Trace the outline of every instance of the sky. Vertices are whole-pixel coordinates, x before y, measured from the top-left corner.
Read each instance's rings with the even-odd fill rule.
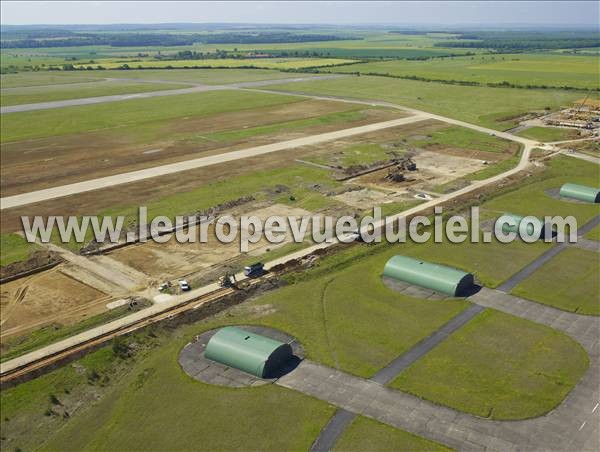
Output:
[[[471,25],[493,25],[528,24],[598,26],[600,10],[597,1],[503,1],[460,1],[350,2],[334,2],[322,1],[308,2],[242,1],[208,2],[146,1],[68,2],[52,1],[46,2],[10,1],[2,0],[1,5],[1,24],[55,24],[184,23],[196,22],[201,23],[358,24]]]

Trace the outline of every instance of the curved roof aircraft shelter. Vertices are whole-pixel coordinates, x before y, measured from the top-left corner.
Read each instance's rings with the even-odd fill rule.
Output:
[[[224,327],[214,334],[206,346],[205,354],[206,358],[246,372],[260,378],[268,378],[292,359],[293,351],[290,345],[265,336],[254,333],[235,327]]]
[[[454,268],[442,265],[428,262],[406,256],[396,255],[389,259],[384,268],[384,276],[402,281],[446,294],[452,296],[461,296],[469,292],[474,286],[474,276],[470,273],[465,272]]]
[[[559,192],[560,196],[575,199],[581,201],[593,203],[600,203],[600,189],[592,187],[577,184],[567,183],[561,187]]]

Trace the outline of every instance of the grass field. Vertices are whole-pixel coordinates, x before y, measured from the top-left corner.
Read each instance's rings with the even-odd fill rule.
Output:
[[[591,240],[600,241],[600,225],[594,228],[589,232],[584,237]]]
[[[549,216],[574,216],[577,220],[578,226],[581,227],[595,216],[600,214],[600,206],[596,204],[570,202],[551,197],[547,192],[554,189],[558,189],[565,183],[570,182],[593,186],[597,185],[598,167],[587,162],[567,157],[560,156],[554,158],[547,162],[548,167],[540,177],[542,180],[537,180],[523,187],[492,199],[483,205],[483,210],[496,214],[507,212],[515,213],[521,215],[532,215],[540,217]]]
[[[341,184],[331,179],[327,171],[298,164],[292,164],[275,169],[252,173],[232,178],[214,180],[207,185],[202,185],[192,190],[154,198],[147,199],[145,205],[148,209],[149,218],[159,215],[173,218],[177,215],[191,214],[216,205],[250,195],[259,200],[269,200],[274,203],[281,203],[315,212],[336,205],[337,201],[319,192],[310,188],[316,185],[324,189],[334,189]],[[100,211],[97,215],[114,217],[121,215],[126,217],[125,224],[137,221],[137,205],[115,205]],[[57,245],[64,246],[74,251],[78,250],[83,246],[73,241],[66,244],[61,242],[57,230],[51,238]],[[286,191],[279,193],[275,193],[277,186],[286,187]],[[91,240],[93,236],[91,229],[86,240]]]
[[[412,393],[422,398],[482,417],[496,419],[520,419],[541,416],[559,404],[588,368],[588,358],[584,349],[576,342],[564,334],[542,325],[492,310],[487,310],[479,315],[402,373],[390,386]]]
[[[43,86],[61,84],[96,82],[108,78],[155,80],[165,81],[210,84],[223,84],[247,81],[273,80],[299,77],[297,73],[280,71],[271,69],[239,69],[235,68],[223,69],[208,69],[166,69],[153,70],[149,69],[139,70],[120,70],[86,71],[77,72],[71,71],[53,71],[25,72],[1,75],[0,80],[3,88],[11,88],[33,86]],[[302,77],[318,76],[319,74],[305,73]]]
[[[418,451],[426,452],[439,451],[448,451],[450,449],[442,445],[416,436],[407,432],[402,431],[362,416],[358,416],[343,433],[335,445],[333,452],[361,452]]]
[[[120,134],[126,134],[130,138],[134,136],[145,139],[150,135],[160,135],[160,127],[165,127],[165,121],[191,116],[198,117],[233,111],[248,110],[271,105],[277,105],[299,101],[302,99],[292,97],[250,92],[232,91],[219,91],[185,95],[135,100],[105,104],[80,106],[51,110],[34,111],[13,114],[3,117],[1,128],[1,143],[23,140],[117,128]],[[134,131],[130,129],[135,126],[142,126]],[[30,124],[39,124],[33,129]]]
[[[40,72],[24,72],[13,74],[4,74],[0,75],[0,81],[2,89],[35,86],[58,85],[65,84],[93,82],[97,81],[97,77],[89,73],[38,71]]]
[[[487,287],[496,287],[504,281],[527,265],[549,248],[549,244],[540,243],[527,244],[521,241],[516,241],[507,244],[501,243],[494,239],[491,243],[472,243],[468,241],[461,243],[452,243],[447,240],[441,243],[428,242],[419,246],[410,247],[404,254],[462,269],[473,273],[482,284]]]
[[[0,104],[3,106],[73,99],[123,94],[130,94],[174,89],[187,87],[186,85],[149,83],[137,83],[124,81],[114,82],[102,82],[88,82],[84,84],[70,84],[51,87],[34,87],[14,88],[9,92],[3,92],[0,96]]]
[[[505,82],[520,86],[572,87],[586,89],[600,88],[598,76],[598,58],[594,56],[576,56],[538,53],[532,54],[482,55],[432,59],[423,61],[399,60],[376,62],[338,67],[332,70],[336,72],[359,72],[363,74],[376,74],[406,77],[413,76],[431,80],[462,81],[484,84]]]
[[[522,187],[494,197],[480,204],[482,219],[498,217],[506,212],[524,215],[532,215],[540,217],[557,215],[564,216],[573,215],[576,219],[580,227],[599,213],[599,205],[579,203],[572,203],[553,198],[546,194],[546,190],[557,188],[568,181],[584,184],[593,184],[597,173],[597,168],[582,161],[566,157],[556,157],[549,161],[546,170],[535,179]],[[539,242],[528,244],[519,240],[505,245],[495,240],[490,243],[472,243],[467,241],[459,245],[447,241],[437,244],[430,242],[407,250],[407,254],[472,271],[486,287],[496,287],[548,249],[550,244]]]
[[[401,153],[406,150],[421,149],[442,152],[450,152],[455,155],[471,158],[507,158],[511,161],[508,167],[502,162],[498,163],[492,162],[490,166],[478,172],[465,177],[468,178],[478,178],[480,173],[489,173],[498,168],[500,172],[509,168],[515,164],[509,156],[516,153],[519,147],[516,143],[473,130],[440,122],[426,124],[407,133],[393,134],[393,140],[383,143],[379,140],[364,140],[360,143],[354,144],[338,152],[321,154],[308,158],[312,162],[329,165],[339,165],[346,167],[353,165],[368,164],[390,158],[390,150]]]
[[[580,137],[579,131],[573,129],[545,127],[532,127],[517,133],[517,135],[543,142],[550,142],[568,140],[576,139]]]
[[[431,132],[423,139],[417,140],[413,143],[415,146],[434,147],[438,145],[442,145],[449,148],[464,150],[466,156],[468,156],[470,151],[479,151],[499,153],[513,153],[519,146],[513,142],[470,129],[457,126],[450,126],[441,130]]]
[[[290,84],[274,85],[269,88],[323,95],[328,95],[366,99],[378,99],[458,119],[499,130],[507,130],[517,125],[519,116],[532,111],[542,111],[546,108],[556,110],[581,98],[581,93],[562,90],[531,90],[451,85],[440,83],[407,80],[368,76],[362,76],[343,79],[305,82]]]
[[[208,133],[202,135],[202,140],[206,140],[218,142],[236,141],[256,136],[274,134],[284,132],[288,132],[314,126],[339,123],[342,128],[344,123],[358,120],[364,117],[358,110],[328,114],[318,117],[306,119],[279,122],[279,123],[236,130]]]
[[[306,450],[332,414],[333,407],[309,397],[273,385],[240,390],[204,385],[193,380],[182,372],[176,360],[179,350],[186,343],[180,336],[170,336],[172,340],[164,341],[162,346],[128,359],[116,358],[110,346],[105,348],[55,372],[1,393],[3,444],[13,448],[53,450],[68,448],[77,449],[163,449],[176,450],[188,448],[190,444],[200,444],[209,450]],[[140,349],[147,343],[157,343],[157,338],[140,334],[135,339]],[[49,402],[50,395],[54,395],[61,405]],[[71,414],[67,417],[60,415],[64,411]],[[140,422],[140,413],[144,413],[144,421]]]
[[[126,361],[114,357],[109,346],[69,366],[1,393],[3,433],[12,446],[24,448],[32,444],[43,444],[42,449],[55,450],[64,448],[121,450],[133,447],[182,448],[195,441],[210,449],[306,450],[333,413],[332,406],[274,386],[238,390],[215,387],[195,382],[182,373],[176,360],[181,347],[191,338],[202,331],[226,324],[259,324],[278,328],[295,336],[304,345],[308,358],[367,378],[466,307],[463,300],[431,303],[401,295],[385,287],[380,279],[381,269],[390,255],[405,249],[405,245],[377,245],[373,247],[355,246],[325,259],[312,269],[287,276],[290,285],[256,298],[206,320],[172,330],[141,332],[129,340],[140,352]],[[495,404],[494,417],[525,417],[558,402],[587,365],[585,353],[570,339],[547,328],[494,312],[482,326],[469,324],[440,346],[450,348],[440,355],[452,362],[447,373],[436,368],[434,375],[456,385],[457,391],[442,390],[453,400],[433,399],[468,411],[489,410],[488,400]],[[395,449],[435,449],[439,446],[371,422],[357,421],[340,441],[372,441],[384,450],[393,444]],[[46,409],[61,410],[48,402],[50,395],[57,395],[63,407],[71,412],[68,420],[56,415],[44,415]],[[482,392],[470,398],[472,405],[464,405],[460,395],[471,394],[471,383],[481,381]],[[72,412],[85,391],[90,392],[97,401]],[[508,387],[511,395],[508,409],[495,399],[481,398],[506,393]],[[436,389],[440,387],[429,383],[428,367],[414,379]],[[467,378],[452,371],[457,364],[471,372]],[[490,377],[510,369],[510,378],[502,380]],[[515,370],[506,360],[509,353],[511,358],[519,360]],[[536,385],[527,392],[522,386],[533,381]],[[111,366],[123,366],[120,374],[111,371]],[[93,370],[99,382],[88,382]],[[552,371],[550,380],[538,374]],[[144,423],[139,422],[139,412],[144,412]],[[143,343],[156,343],[145,351]],[[455,337],[465,338],[454,346]],[[32,422],[37,426],[34,432],[29,429]],[[514,348],[503,346],[507,340]],[[555,371],[561,365],[565,372]]]
[[[272,326],[297,336],[310,358],[368,377],[396,356],[432,332],[467,305],[461,301],[428,303],[402,296],[386,288],[379,278],[380,268],[388,257],[369,247],[354,247],[329,259],[322,266],[298,275],[304,280],[231,309],[210,319],[171,331],[153,332],[144,339],[138,335],[131,339],[140,351],[146,341],[161,343],[125,363],[124,375],[115,375],[106,370],[110,361],[122,362],[111,357],[109,346],[69,366],[1,393],[3,416],[0,420],[5,437],[19,439],[10,444],[24,448],[48,440],[43,447],[53,450],[68,446],[75,448],[128,449],[132,447],[183,448],[185,444],[201,441],[207,449],[306,450],[333,413],[333,407],[297,393],[272,386],[239,390],[214,387],[194,382],[182,372],[176,360],[181,347],[193,336],[207,329],[226,324],[259,324]],[[77,395],[86,388],[104,397],[98,402],[81,407],[66,420],[54,415],[44,416],[50,394],[56,394],[68,409],[76,403]],[[96,370],[104,384],[88,388],[88,377],[92,370]],[[357,278],[357,273],[366,277],[366,284]],[[141,425],[138,416],[140,412],[146,413]],[[37,425],[35,432],[30,431],[31,422]],[[237,426],[233,433],[230,428],[233,422]],[[355,266],[361,256],[366,258]],[[283,427],[291,422],[295,427]]]
[[[513,289],[513,294],[560,309],[581,314],[600,315],[600,260],[597,252],[572,247],[568,247]]]
[[[153,69],[168,68],[192,68],[196,67],[201,68],[237,68],[252,67],[268,69],[302,69],[325,66],[332,66],[352,63],[356,60],[336,58],[259,58],[243,59],[211,59],[189,60],[177,60],[127,59],[119,60],[109,59],[105,60],[101,59],[97,60],[94,64],[86,64],[75,67],[84,68],[90,66],[94,68],[101,66],[107,69],[116,69],[126,65],[130,68],[135,69],[142,69],[149,68]]]
[[[12,233],[2,233],[0,236],[0,265],[5,266],[15,262],[26,260],[32,252],[40,248],[35,244],[30,244],[20,235]]]

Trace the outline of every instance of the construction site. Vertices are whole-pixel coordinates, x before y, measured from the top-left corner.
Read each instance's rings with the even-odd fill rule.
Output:
[[[341,45],[336,54],[310,55],[314,47],[297,47],[296,56],[273,57],[280,44],[257,32],[267,42],[243,44],[220,55],[213,63],[258,64],[284,65],[288,69],[240,68],[99,69],[106,51],[132,52],[126,47],[98,49],[92,68],[2,75],[14,87],[3,87],[1,194],[2,264],[0,271],[0,365],[2,450],[177,450],[280,451],[421,451],[596,450],[600,447],[600,347],[600,271],[600,188],[598,184],[600,105],[596,91],[575,87],[555,88],[525,87],[525,76],[500,72],[539,64],[523,54],[477,53],[456,46],[449,55],[402,57],[397,62],[424,70],[434,63],[483,65],[497,77],[524,80],[518,83],[441,78],[352,71],[363,64],[388,65],[390,57],[349,59],[350,72],[335,72],[339,61],[364,31],[353,29],[324,45]],[[463,42],[452,33],[407,34],[391,31],[376,36],[379,42],[402,39],[401,51],[413,56],[415,40]],[[34,219],[73,219],[64,238],[60,228],[27,233]],[[94,220],[123,221],[114,235],[80,230]],[[547,216],[575,219],[571,236],[548,227]],[[132,55],[131,63],[170,63],[166,53],[159,58]],[[190,56],[181,66],[208,62],[198,45]],[[298,51],[317,61],[300,74]],[[290,229],[268,221],[276,217],[295,221]],[[452,238],[448,225],[468,226]],[[515,236],[525,224],[533,239]],[[239,221],[244,217],[256,217],[261,227]],[[335,223],[343,217],[352,226],[338,230]],[[441,230],[444,240],[423,239]],[[503,241],[500,233],[515,233],[514,240]],[[501,218],[513,222],[496,229]],[[226,43],[207,44],[212,51]],[[207,39],[223,34],[213,29]]]
[[[577,101],[573,107],[566,107],[557,112],[552,113],[539,118],[535,121],[528,121],[527,123],[533,125],[539,123],[545,126],[567,128],[580,130],[585,134],[582,136],[598,136],[600,128],[600,101],[592,99],[589,96]]]

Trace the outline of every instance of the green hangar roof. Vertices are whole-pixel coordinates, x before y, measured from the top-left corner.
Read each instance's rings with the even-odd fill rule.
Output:
[[[497,221],[501,222],[502,226],[502,231],[506,233],[513,232],[518,233],[522,221],[526,217],[510,213],[506,213],[499,217]],[[544,237],[545,227],[544,221],[534,217],[529,219],[532,220],[527,223],[526,231],[528,235],[532,236],[535,231],[536,225],[539,229],[539,238]],[[506,220],[513,220],[510,223]]]
[[[582,201],[593,203],[600,203],[600,189],[592,187],[569,183],[562,185],[560,192],[560,196],[566,197]]]
[[[292,357],[292,350],[291,345],[235,327],[224,327],[214,334],[207,344],[205,352],[205,358],[233,367],[261,378],[267,378],[272,374]]]
[[[474,284],[474,279],[473,275],[447,266],[426,262],[420,260],[405,256],[396,255],[389,259],[384,268],[383,275],[392,278],[440,292],[453,296],[460,296],[468,291]]]

